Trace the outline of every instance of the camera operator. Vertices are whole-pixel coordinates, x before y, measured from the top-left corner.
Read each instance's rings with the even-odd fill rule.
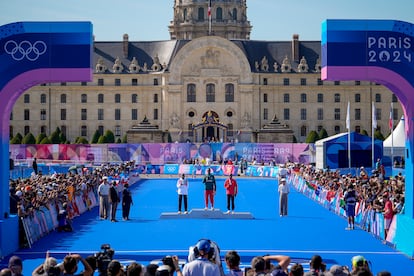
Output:
[[[90,276],[94,273],[91,267],[87,261],[80,256],[82,255],[76,254],[72,254],[65,256],[65,257],[63,261],[64,275],[65,276],[76,276],[81,275],[86,276]],[[76,273],[78,269],[78,264],[79,260],[83,265],[85,270],[81,273],[77,274]]]
[[[101,251],[95,254],[95,258],[96,258],[99,275],[105,276],[108,275],[108,267],[112,260],[113,260],[113,256],[115,252],[110,246],[109,244],[105,244],[101,245]]]
[[[162,259],[163,265],[157,268],[156,275],[157,276],[162,276],[164,275],[169,276],[173,276],[175,271],[177,276],[181,276],[183,275],[180,268],[178,256],[167,256]]]

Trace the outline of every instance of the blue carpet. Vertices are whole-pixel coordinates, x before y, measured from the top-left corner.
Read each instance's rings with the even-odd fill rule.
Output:
[[[177,212],[176,179],[161,179],[143,180],[131,187],[134,203],[131,212],[131,221],[121,221],[121,209],[118,213],[119,222],[99,221],[97,208],[74,220],[74,233],[52,233],[36,243],[29,249],[23,249],[17,252],[24,260],[24,275],[31,275],[32,270],[41,263],[47,250],[60,260],[68,253],[80,253],[86,256],[100,251],[101,245],[107,243],[115,250],[114,258],[126,262],[132,260],[145,264],[155,259],[160,259],[167,255],[177,254],[181,259],[186,259],[189,247],[193,245],[201,238],[207,238],[215,241],[220,247],[223,256],[227,250],[237,250],[242,257],[242,267],[248,266],[253,256],[268,254],[281,254],[291,256],[293,262],[302,263],[307,269],[309,260],[315,254],[320,254],[329,267],[334,264],[351,266],[351,258],[356,255],[362,255],[371,262],[371,268],[375,274],[382,270],[388,270],[394,275],[407,275],[407,271],[414,271],[414,262],[401,253],[394,250],[363,230],[358,229],[351,231],[344,230],[347,225],[346,219],[338,216],[292,189],[289,198],[289,216],[280,218],[278,214],[277,182],[273,179],[242,178],[237,180],[239,185],[239,193],[236,199],[236,212],[250,212],[254,219],[159,219],[163,212]],[[189,210],[204,208],[203,197],[203,186],[200,179],[189,179]],[[223,183],[225,178],[217,178],[218,187],[215,207],[226,212],[226,199]],[[7,261],[3,259],[2,266]]]

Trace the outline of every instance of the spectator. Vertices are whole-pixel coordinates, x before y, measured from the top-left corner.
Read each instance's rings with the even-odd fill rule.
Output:
[[[35,157],[32,162],[32,167],[35,175],[38,175],[38,169],[37,158]]]
[[[347,190],[344,195],[344,198],[346,206],[346,213],[348,220],[348,225],[347,230],[352,230],[354,229],[355,217],[355,208],[357,200],[357,194],[354,188],[353,184],[349,184]]]
[[[232,251],[228,251],[225,256],[225,261],[230,273],[225,276],[243,276],[243,272],[240,268],[239,266],[240,264],[240,257],[237,251],[231,250]]]
[[[354,256],[351,260],[352,264],[352,268],[351,275],[355,275],[364,276],[366,275],[371,276],[373,275],[371,271],[370,270],[368,261],[362,256],[360,255],[356,256]]]
[[[133,202],[130,190],[129,189],[129,184],[127,183],[124,184],[124,189],[122,193],[122,215],[124,220],[129,220],[130,208],[132,204],[133,206]]]
[[[12,276],[12,273],[10,269],[8,268],[4,268],[0,270],[0,276]]]
[[[349,276],[350,274],[348,267],[344,266],[336,265],[332,265],[329,271],[333,276]]]
[[[310,271],[307,272],[303,275],[307,276],[322,275],[330,275],[328,274],[329,273],[325,274],[326,268],[326,264],[322,261],[322,257],[319,255],[315,255],[311,258],[310,265]]]
[[[287,276],[288,274],[287,269],[290,262],[290,258],[289,256],[277,255],[269,255],[265,256],[258,256],[253,258],[251,262],[251,266],[254,272],[253,276],[254,275],[260,275],[268,273],[273,276]],[[278,264],[275,266],[267,267],[266,263],[271,261],[277,261]]]
[[[293,265],[292,266],[290,270],[289,275],[290,276],[303,276],[304,274],[304,270],[302,265],[298,263],[297,263]]]
[[[123,275],[123,272],[122,267],[119,261],[117,260],[112,260],[108,265],[107,271],[107,275],[110,276],[118,276]]]
[[[17,256],[13,255],[9,260],[8,267],[11,271],[12,276],[22,276],[23,266],[23,262],[21,258]]]
[[[155,276],[157,268],[158,268],[158,265],[154,264],[150,264],[146,266],[146,271],[144,275],[147,276]]]
[[[127,276],[143,276],[144,274],[144,270],[142,265],[136,262],[133,262],[128,265],[126,273]]]
[[[60,270],[57,266],[57,261],[54,257],[50,257],[48,252],[47,251],[45,261],[33,270],[32,275],[33,276],[44,276],[55,275],[59,275],[61,271]],[[53,270],[56,268],[58,270]]]

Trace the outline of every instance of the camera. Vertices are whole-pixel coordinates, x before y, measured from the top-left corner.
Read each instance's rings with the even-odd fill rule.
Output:
[[[94,255],[96,259],[97,263],[97,267],[101,275],[106,275],[108,266],[111,261],[112,261],[115,251],[113,250],[109,244],[102,244],[101,247],[101,251],[100,251]]]
[[[175,269],[175,267],[172,256],[165,256],[162,260],[163,265],[166,265],[170,267],[170,271],[174,271]]]

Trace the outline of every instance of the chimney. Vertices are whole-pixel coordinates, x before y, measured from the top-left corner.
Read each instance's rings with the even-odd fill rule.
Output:
[[[129,50],[129,38],[128,34],[124,34],[123,37],[123,53],[125,58],[127,58],[129,53],[128,48]]]
[[[293,36],[292,43],[292,61],[295,62],[299,62],[299,36],[298,34],[294,34]]]

